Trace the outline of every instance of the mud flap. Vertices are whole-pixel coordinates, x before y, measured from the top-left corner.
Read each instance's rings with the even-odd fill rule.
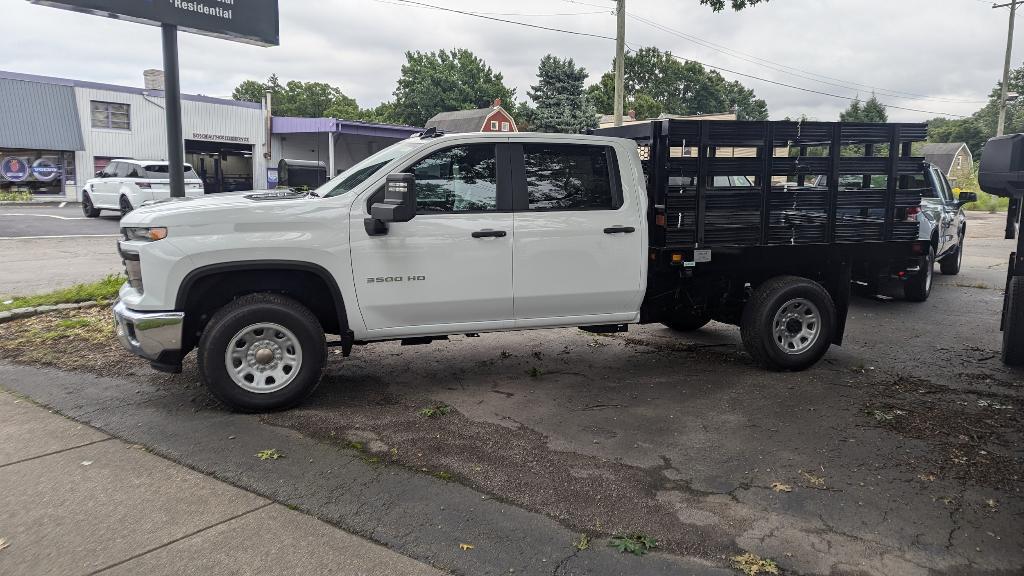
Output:
[[[824,285],[833,300],[836,310],[836,328],[833,336],[832,343],[838,346],[843,342],[851,296],[852,263],[844,261],[832,267]]]

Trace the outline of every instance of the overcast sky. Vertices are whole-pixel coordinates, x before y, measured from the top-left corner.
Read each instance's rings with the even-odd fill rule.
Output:
[[[979,107],[1001,75],[1009,11],[992,8],[987,0],[775,0],[742,12],[715,13],[695,0],[627,0],[627,12],[742,54],[729,54],[654,28],[633,18],[627,19],[627,43],[632,47],[653,46],[715,66],[800,87],[845,96],[870,96],[872,86],[886,104],[935,112],[968,115]],[[396,0],[281,0],[281,46],[263,48],[186,34],[180,38],[183,91],[225,97],[242,79],[263,79],[275,72],[284,80],[324,81],[336,85],[366,108],[391,98],[406,51],[464,47],[482,57],[517,90],[517,99],[525,99],[540,58],[548,53],[575,59],[590,72],[592,84],[612,65],[613,41],[541,30],[402,4]],[[142,85],[142,69],[161,67],[159,29],[43,7],[21,0],[4,0],[4,28],[0,38],[1,68],[12,71],[136,86]],[[423,0],[431,4],[563,29],[614,37],[613,0]],[[773,120],[803,114],[818,120],[835,120],[849,102],[722,72],[727,78],[739,80],[767,101]],[[892,121],[919,121],[937,114],[889,109]],[[1014,67],[1022,65],[1024,37],[1020,37],[1013,56]]]

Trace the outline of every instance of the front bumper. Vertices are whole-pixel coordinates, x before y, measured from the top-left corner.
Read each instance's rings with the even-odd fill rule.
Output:
[[[184,313],[178,312],[139,312],[128,309],[123,302],[118,302],[113,309],[116,335],[123,347],[134,354],[150,361],[157,367],[162,369],[180,364]]]

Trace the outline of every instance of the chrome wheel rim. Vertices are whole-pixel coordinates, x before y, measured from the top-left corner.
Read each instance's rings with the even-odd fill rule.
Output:
[[[817,342],[821,333],[821,314],[816,305],[804,298],[797,298],[788,301],[778,310],[774,318],[772,327],[773,339],[778,348],[787,354],[793,355],[803,353]]]
[[[227,371],[236,385],[247,391],[260,394],[276,392],[288,386],[296,377],[300,371],[302,360],[302,351],[298,340],[292,332],[279,324],[264,322],[248,326],[238,331],[228,343],[225,355],[225,363]]]

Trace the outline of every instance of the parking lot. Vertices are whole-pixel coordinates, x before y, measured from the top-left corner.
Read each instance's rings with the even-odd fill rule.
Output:
[[[116,249],[116,239],[120,217],[116,212],[103,212],[99,219],[85,219],[78,204],[68,204],[63,207],[56,205],[38,205],[0,206],[0,271],[0,298],[45,292],[83,282],[91,282],[108,274],[117,273],[123,268]]]
[[[854,298],[845,346],[833,349],[817,367],[802,373],[766,373],[743,354],[738,329],[717,324],[685,337],[658,326],[635,327],[627,333],[601,337],[571,329],[461,337],[428,346],[403,347],[394,342],[357,348],[349,359],[334,355],[318,393],[298,409],[258,417],[228,415],[201,391],[191,356],[181,376],[158,375],[110,343],[78,342],[57,354],[0,347],[5,360],[85,371],[105,378],[76,378],[0,364],[0,383],[95,426],[216,476],[279,499],[419,559],[467,573],[676,573],[727,566],[727,558],[743,550],[776,560],[784,570],[804,574],[1013,574],[1023,570],[1024,374],[1001,365],[999,318],[1009,241],[1002,240],[1003,217],[972,213],[963,272],[956,277],[937,276],[932,298],[922,305],[889,298]],[[37,209],[34,218],[0,210],[2,236],[69,236],[74,238],[0,240],[35,254],[31,265],[4,256],[4,280],[40,276],[38,254],[53,254],[67,279],[88,280],[118,269],[112,238],[85,236],[117,234],[115,217],[90,222],[46,217],[72,214],[68,209]],[[660,553],[622,565],[596,562],[603,550],[577,551],[561,536],[587,534],[595,538],[636,531],[658,539]],[[311,443],[271,473],[240,457],[270,441]],[[474,543],[473,555],[451,551],[457,538]],[[260,440],[230,444],[243,428]],[[513,553],[528,545],[543,548],[525,558]],[[0,325],[0,342],[20,328]],[[485,510],[492,516],[487,524],[473,522]],[[451,405],[430,418],[422,410]]]

